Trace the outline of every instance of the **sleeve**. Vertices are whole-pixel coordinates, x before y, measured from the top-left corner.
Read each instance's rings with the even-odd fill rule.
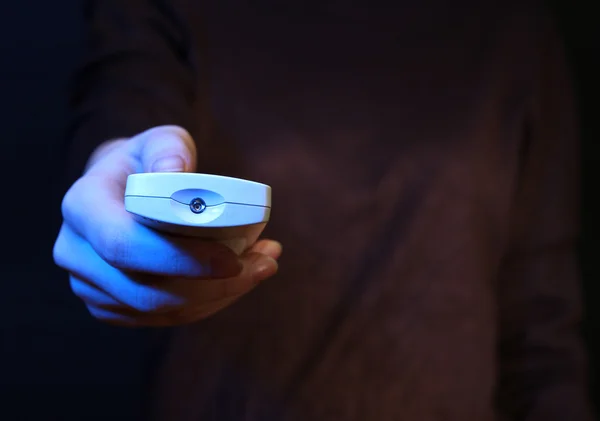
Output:
[[[588,395],[587,365],[581,329],[582,313],[582,302],[577,249],[579,238],[579,200],[580,179],[578,122],[569,72],[561,40],[553,31],[543,43],[535,97],[528,112],[522,147],[521,173],[512,212],[512,238],[509,252],[502,263],[498,279],[499,345],[499,382],[496,401],[503,421],[587,421],[592,419]]]
[[[182,1],[154,0],[86,0],[84,4],[85,41],[83,62],[72,79],[68,97],[70,114],[66,137],[70,165],[81,168],[94,149],[105,141],[117,138],[129,137],[151,127],[166,124],[180,125],[192,132],[194,106],[196,101],[198,73],[194,61],[194,40],[188,24],[183,18],[186,14],[186,4]]]

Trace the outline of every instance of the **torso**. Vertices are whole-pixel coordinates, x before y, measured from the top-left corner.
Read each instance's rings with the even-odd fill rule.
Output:
[[[205,2],[205,24],[210,58],[209,99],[212,128],[200,158],[202,171],[225,173],[265,182],[273,187],[273,218],[265,234],[284,243],[281,273],[226,310],[205,321],[175,330],[162,374],[157,418],[168,420],[328,420],[485,421],[494,419],[492,404],[495,381],[495,272],[503,255],[510,202],[517,173],[522,118],[535,65],[531,58],[535,28],[525,12],[465,1],[441,6],[430,1],[386,11],[339,5],[312,15],[295,10],[269,14],[266,6],[231,6],[232,1]]]

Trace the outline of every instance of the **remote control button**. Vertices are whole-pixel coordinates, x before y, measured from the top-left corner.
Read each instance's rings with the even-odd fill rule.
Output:
[[[194,198],[190,203],[190,208],[193,213],[198,214],[203,212],[206,208],[206,204],[203,199],[199,198]]]

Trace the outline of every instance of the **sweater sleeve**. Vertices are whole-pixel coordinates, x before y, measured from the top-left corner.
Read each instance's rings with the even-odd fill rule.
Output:
[[[498,405],[505,421],[587,421],[592,419],[588,399],[587,366],[581,329],[582,307],[577,249],[579,234],[579,200],[580,178],[578,125],[571,82],[562,45],[554,33],[543,41],[536,93],[530,108],[523,141],[522,172],[515,199],[512,224],[513,230],[511,249],[502,265],[498,282],[500,332]]]
[[[95,148],[105,141],[116,138],[129,137],[154,126],[168,124],[179,125],[192,132],[194,105],[196,101],[198,72],[195,66],[192,52],[193,38],[185,18],[185,5],[184,1],[148,0],[87,0],[84,5],[85,30],[86,34],[83,61],[75,73],[69,91],[70,120],[67,131],[67,138],[70,164],[80,169]]]

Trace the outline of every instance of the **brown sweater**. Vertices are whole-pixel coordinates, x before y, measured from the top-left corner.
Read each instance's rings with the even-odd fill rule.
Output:
[[[427,0],[415,2],[221,0],[217,1],[91,0],[86,11],[90,26],[89,56],[74,82],[72,139],[76,157],[83,160],[102,140],[131,135],[158,124],[180,124],[192,132],[199,146],[200,171],[245,177],[273,185],[273,219],[265,234],[285,244],[280,274],[229,308],[208,320],[172,330],[152,383],[153,396],[148,401],[149,419],[164,421],[392,421],[589,421],[585,360],[579,329],[581,306],[575,249],[578,233],[578,142],[569,79],[559,42],[546,13],[532,0]]]

